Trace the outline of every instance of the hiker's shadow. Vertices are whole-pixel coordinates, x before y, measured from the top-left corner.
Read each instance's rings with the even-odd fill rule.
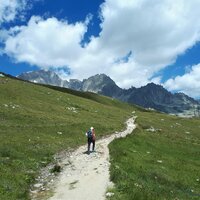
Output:
[[[95,153],[98,154],[103,154],[103,152],[99,151],[91,151],[87,152],[89,151],[84,151],[83,154],[87,154],[87,155]]]

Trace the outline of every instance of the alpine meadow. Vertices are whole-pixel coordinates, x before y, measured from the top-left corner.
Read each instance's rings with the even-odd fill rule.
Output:
[[[198,118],[189,119],[172,116],[126,104],[110,98],[87,92],[79,92],[59,87],[39,85],[15,79],[4,75],[0,80],[0,119],[1,123],[0,136],[0,171],[1,175],[0,184],[0,199],[12,200],[21,199],[30,199],[29,193],[30,187],[34,182],[40,170],[51,162],[54,162],[53,156],[57,153],[66,150],[71,150],[85,143],[85,132],[91,125],[96,127],[98,139],[117,131],[124,129],[124,122],[134,114],[137,118],[136,121],[137,127],[132,134],[122,139],[116,139],[109,145],[111,157],[110,158],[111,164],[110,168],[111,180],[114,184],[114,187],[107,189],[115,194],[107,199],[119,200],[146,199],[199,199],[200,195],[200,147],[200,136],[199,134],[200,122]]]
[[[184,200],[193,199],[197,200],[200,199],[200,136],[199,132],[200,126],[200,119],[186,119],[155,112],[137,110],[137,128],[133,133],[133,134],[124,139],[116,140],[110,145],[111,161],[111,180],[115,183],[115,187],[111,191],[115,193],[115,196],[109,199],[118,200],[129,200],[133,199],[140,200],[153,200],[157,199],[161,200],[184,199]]]
[[[200,0],[66,0],[0,0],[0,200],[200,200],[200,42]]]
[[[124,128],[124,122],[131,114],[130,109],[134,109],[133,108],[118,101],[90,93],[83,93],[61,88],[49,88],[22,81],[4,76],[0,78],[0,142],[0,195],[0,199],[4,200],[29,199],[29,193],[30,185],[34,182],[34,178],[38,175],[39,169],[47,165],[48,163],[53,161],[53,155],[65,149],[71,150],[86,142],[85,133],[91,124],[97,128],[98,138],[109,134]]]

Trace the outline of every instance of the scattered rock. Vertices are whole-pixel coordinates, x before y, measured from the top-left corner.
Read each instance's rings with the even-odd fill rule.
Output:
[[[110,197],[114,196],[114,193],[110,192],[107,192],[106,195],[106,197]]]
[[[33,194],[37,194],[38,192],[38,190],[31,190],[29,191]]]
[[[67,108],[70,112],[71,111],[75,113],[78,113],[77,109],[74,107],[66,107],[66,110]]]
[[[155,111],[155,109],[153,108],[149,108],[151,107],[147,108],[144,110]]]
[[[146,129],[146,131],[151,132],[161,132],[163,130],[161,129],[155,129],[155,128],[151,126],[150,128]]]
[[[133,184],[137,187],[142,188],[142,185],[141,185],[137,183]]]
[[[181,124],[180,123],[176,123],[176,125],[181,126]]]
[[[155,128],[151,126],[148,130],[147,128],[146,131],[153,132],[157,131],[156,130]]]
[[[7,104],[2,104],[7,108],[9,107],[13,109],[21,107],[19,105],[11,103]]]
[[[35,188],[39,188],[43,186],[43,184],[39,183],[38,183],[34,185]]]

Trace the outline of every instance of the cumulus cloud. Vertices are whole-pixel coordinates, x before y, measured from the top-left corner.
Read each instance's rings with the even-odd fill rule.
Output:
[[[190,68],[190,72],[187,67],[187,73],[181,76],[178,76],[172,79],[167,80],[164,84],[164,86],[168,89],[172,91],[180,91],[185,93],[186,94],[195,98],[199,98],[200,96],[200,64],[196,65],[195,65]]]
[[[122,87],[129,87],[132,85],[138,87],[152,80],[158,82],[160,78],[153,78],[156,72],[173,63],[177,57],[200,40],[200,21],[198,20],[199,14],[200,0],[195,0],[191,1],[185,0],[147,0],[105,0],[100,9],[101,21],[101,31],[98,37],[91,37],[89,43],[84,46],[80,43],[84,40],[84,35],[87,31],[88,21],[70,24],[66,21],[60,21],[55,18],[43,19],[40,17],[33,16],[26,26],[16,27],[10,30],[10,35],[5,42],[5,53],[16,59],[16,62],[27,62],[46,69],[51,68],[69,67],[71,71],[69,78],[77,78],[81,79],[99,73],[105,73],[110,76]]]
[[[33,65],[37,65],[47,69],[50,67],[63,67],[68,65],[72,60],[76,60],[83,50],[80,44],[87,29],[86,23],[80,23],[70,24],[66,21],[59,21],[55,18],[49,18],[45,20],[40,17],[33,16],[28,23],[27,26],[15,27],[10,30],[10,35],[5,43],[5,52],[9,55],[15,58],[17,62],[21,62],[25,61]]]
[[[26,1],[24,0],[1,0],[0,5],[0,25],[4,22],[8,22],[13,21],[18,14],[18,13],[24,9],[26,5]]]

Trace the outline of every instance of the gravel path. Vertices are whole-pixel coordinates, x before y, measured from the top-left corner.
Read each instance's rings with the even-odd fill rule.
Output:
[[[52,197],[48,200],[95,200],[93,199],[104,200],[105,198],[105,194],[107,189],[110,185],[109,176],[109,153],[108,144],[116,138],[124,137],[128,134],[132,133],[135,127],[134,120],[136,118],[131,118],[126,122],[127,126],[126,130],[122,132],[116,133],[106,138],[96,141],[96,151],[89,154],[85,154],[87,147],[86,145],[82,146],[73,152],[65,159],[63,161],[62,165],[65,165],[64,169],[57,179],[53,184],[53,192]]]

